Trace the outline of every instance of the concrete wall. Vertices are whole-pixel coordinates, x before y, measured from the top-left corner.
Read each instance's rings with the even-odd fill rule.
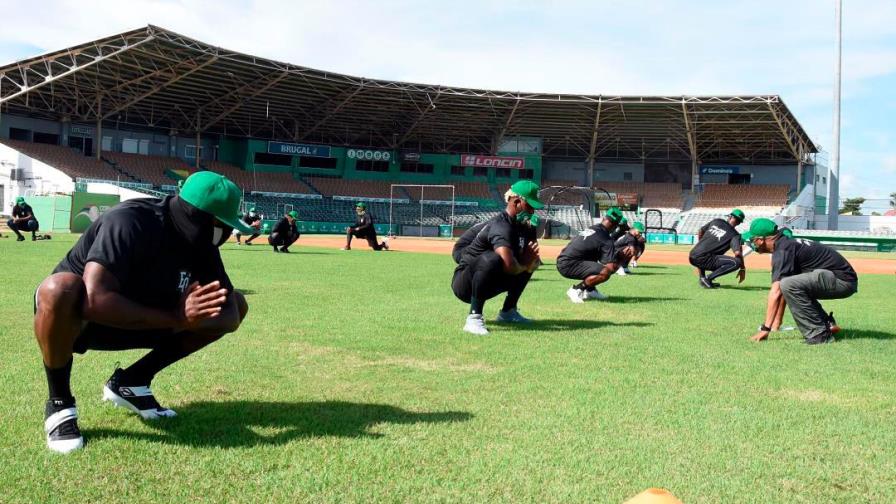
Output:
[[[543,160],[544,179],[569,181],[573,183],[587,186],[587,163],[583,160],[579,161],[566,159],[551,159],[547,158]],[[644,182],[645,168],[643,163],[621,163],[599,162],[595,164],[594,180],[596,184],[603,180],[612,182],[623,181]],[[626,179],[626,173],[630,178]]]
[[[71,178],[64,173],[40,161],[25,155],[10,147],[0,144],[0,185],[4,185],[2,208],[4,213],[9,213],[16,197],[23,196],[27,197],[38,194],[65,193],[70,193],[74,191],[74,183]],[[24,170],[24,180],[13,181],[10,176],[11,170],[16,168]]]
[[[148,141],[147,153],[151,155],[178,157],[192,164],[195,160],[185,156],[186,145],[195,145],[195,135],[182,134],[173,136],[156,132],[124,128],[117,128],[109,124],[103,124],[102,135],[111,145],[111,150],[115,152],[121,152],[124,139],[143,140]],[[0,138],[10,138],[10,128],[18,128],[38,132],[60,135],[60,145],[69,146],[69,136],[79,136],[92,138],[94,149],[103,144],[97,137],[96,124],[92,123],[53,121],[3,114],[0,118]],[[202,160],[215,160],[215,146],[217,142],[217,136],[201,138],[202,148]]]

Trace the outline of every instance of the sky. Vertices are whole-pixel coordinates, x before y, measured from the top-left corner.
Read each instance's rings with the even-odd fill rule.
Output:
[[[372,78],[516,91],[601,94],[653,94],[682,95],[779,94],[818,146],[829,151],[832,145],[835,34],[834,0],[664,0],[516,1],[477,0],[429,1],[169,0],[44,0],[35,5],[17,0],[0,0],[0,64],[151,24],[225,48],[310,67]],[[888,206],[883,198],[896,191],[896,34],[896,0],[845,0],[843,14],[843,59],[841,143],[841,196],[880,199],[865,208]]]

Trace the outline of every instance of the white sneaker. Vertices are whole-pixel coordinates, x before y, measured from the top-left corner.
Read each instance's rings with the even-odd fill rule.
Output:
[[[388,251],[389,249],[389,247],[388,238],[384,238],[382,242],[382,247],[383,249]]]
[[[591,291],[585,291],[586,299],[601,300],[606,300],[609,296],[602,293],[599,290],[595,289]]]
[[[619,268],[616,272],[617,275],[622,276],[627,276],[628,274],[628,273],[625,268]]]
[[[496,319],[497,322],[514,323],[520,323],[527,324],[532,322],[531,320],[521,315],[516,308],[506,311],[500,311]]]
[[[586,291],[579,290],[574,287],[572,287],[567,290],[566,294],[573,303],[578,304],[584,303],[584,301],[586,298]]]
[[[632,260],[630,263],[630,267],[633,268],[637,268],[638,266],[637,262],[636,260]]]
[[[481,314],[469,314],[462,331],[477,335],[488,335],[489,333],[485,326],[484,319]]]

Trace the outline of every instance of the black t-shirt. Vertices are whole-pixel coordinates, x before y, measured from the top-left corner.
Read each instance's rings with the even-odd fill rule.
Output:
[[[17,205],[14,206],[12,212],[12,218],[20,218],[25,217],[31,215],[36,221],[32,207],[26,203],[23,206]]]
[[[690,252],[690,258],[704,258],[713,256],[724,255],[729,249],[733,251],[740,251],[742,243],[741,236],[725,219],[714,219],[701,228],[702,237]]]
[[[260,221],[261,221],[261,217],[257,214],[253,216],[248,214],[242,218],[242,219],[245,224],[251,226],[256,223]]]
[[[283,235],[297,234],[297,226],[295,222],[290,223],[288,218],[284,216],[277,222],[272,231],[272,233],[277,233]]]
[[[626,247],[630,246],[634,247],[636,253],[642,253],[644,249],[644,241],[640,237],[636,237],[630,233],[626,233],[618,238],[615,243],[615,247],[617,251],[624,249]]]
[[[606,265],[607,264],[616,262],[615,253],[615,243],[610,234],[602,224],[597,224],[584,230],[574,237],[561,252],[558,257],[558,261],[564,260],[583,261],[596,261]]]
[[[121,203],[99,217],[86,231],[52,273],[69,272],[82,276],[87,262],[97,262],[117,278],[121,288],[120,293],[129,299],[143,305],[163,309],[172,309],[177,307],[186,288],[194,281],[205,284],[218,280],[224,288],[232,292],[233,286],[224,268],[218,248],[209,243],[207,247],[191,247],[176,231],[169,217],[169,196],[163,200],[151,199],[136,199]]]
[[[775,240],[775,249],[772,256],[772,282],[779,281],[783,278],[820,269],[829,270],[839,279],[848,282],[857,282],[856,272],[844,257],[832,248],[814,241],[806,239],[792,239],[780,234]]]
[[[476,236],[488,223],[488,221],[477,224],[467,230],[459,237],[452,250],[452,256],[456,264],[459,263],[464,249],[472,243]]]
[[[355,231],[365,231],[373,226],[373,221],[372,217],[369,212],[365,212],[364,215],[356,215]]]
[[[483,253],[503,247],[510,248],[514,256],[519,260],[522,252],[530,241],[535,239],[535,231],[526,224],[516,223],[505,210],[498,215],[486,222],[462,252],[459,265],[464,266],[472,263]]]
[[[613,240],[616,241],[624,235],[632,228],[627,224],[619,224],[616,228],[610,235]]]

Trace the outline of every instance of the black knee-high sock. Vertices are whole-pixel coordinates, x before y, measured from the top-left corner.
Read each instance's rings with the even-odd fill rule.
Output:
[[[470,314],[475,314],[482,315],[484,307],[484,300],[481,300],[475,297],[471,297],[470,306]]]
[[[168,344],[155,348],[124,370],[125,376],[124,381],[131,385],[148,385],[159,371],[184,358],[189,355],[192,351],[185,350],[179,345],[174,345]]]
[[[574,285],[573,288],[579,290],[589,290],[589,288],[593,291],[593,287],[590,287],[586,284],[584,280],[578,284]]]
[[[70,388],[70,379],[73,359],[71,359],[61,368],[52,369],[44,365],[48,385],[49,399],[60,399],[64,401],[74,400]]]

